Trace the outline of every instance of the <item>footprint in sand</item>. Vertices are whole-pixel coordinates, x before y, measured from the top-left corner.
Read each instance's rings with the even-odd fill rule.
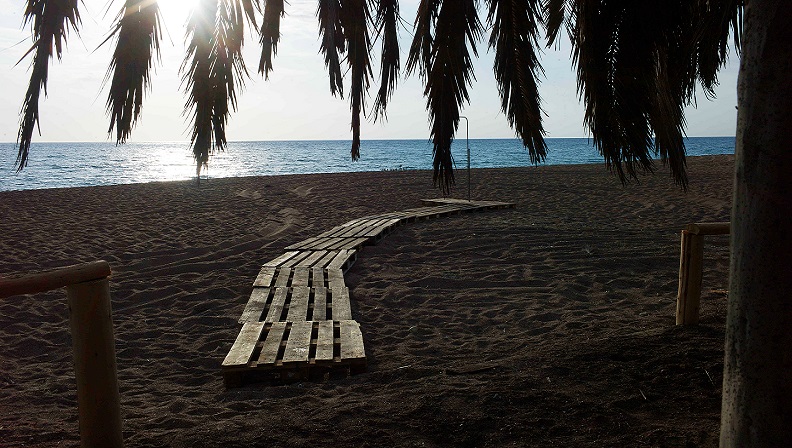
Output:
[[[235,196],[246,198],[255,199],[259,199],[263,196],[257,191],[250,190],[244,189],[243,189],[236,192]]]
[[[271,238],[285,231],[296,224],[300,216],[302,216],[302,212],[293,208],[287,207],[278,211],[277,216],[273,219],[266,221],[259,230],[259,235],[263,237],[267,237]]]
[[[314,187],[300,186],[291,190],[292,192],[301,197],[307,197],[311,192],[313,188]]]

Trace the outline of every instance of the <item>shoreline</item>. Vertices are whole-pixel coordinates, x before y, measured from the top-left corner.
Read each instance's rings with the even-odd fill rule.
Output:
[[[394,168],[369,171],[345,171],[275,174],[240,176],[218,177],[201,177],[201,182],[213,182],[221,180],[236,180],[296,176],[350,175],[357,175],[369,173],[390,173],[394,172],[425,173],[431,182],[432,170],[423,168],[413,169]],[[61,187],[55,187],[9,190],[0,190],[0,194],[11,192],[18,192],[48,190],[56,190],[77,188],[114,187],[140,185],[167,185],[179,183],[196,184],[196,177],[194,176],[188,179],[170,180],[159,180],[143,182],[137,182],[114,184],[88,185]],[[599,167],[604,174],[612,175],[607,169],[604,161],[595,163],[581,163],[545,164],[525,166],[501,167],[485,167],[471,168],[472,172],[491,170],[524,170],[551,169],[555,167],[576,166],[584,166]],[[648,173],[639,175],[639,179],[658,174],[666,170],[659,158],[656,162],[656,171],[653,175]],[[734,154],[715,154],[710,155],[687,156],[688,161],[700,158],[717,157],[734,157]],[[467,168],[463,166],[454,170],[457,179],[467,179]],[[458,182],[455,188],[461,188],[466,189],[466,185],[462,185]]]
[[[694,328],[675,327],[674,315],[679,263],[679,232],[688,222],[729,221],[734,156],[696,156],[688,158],[689,192],[674,186],[665,169],[625,187],[600,164],[474,169],[472,198],[516,202],[517,208],[448,217],[401,226],[373,246],[366,246],[346,276],[354,318],[361,324],[368,361],[368,372],[347,378],[273,386],[255,385],[225,390],[219,366],[239,331],[238,321],[261,263],[279,256],[286,246],[358,217],[420,206],[419,199],[440,196],[427,170],[216,178],[198,187],[191,181],[0,192],[0,276],[101,259],[109,261],[125,446],[313,446],[330,441],[340,446],[717,446],[728,268],[728,238],[714,238],[706,244],[700,325]],[[0,300],[0,439],[8,446],[78,446],[77,416],[65,293],[53,292]],[[457,171],[456,197],[467,197],[465,171]]]

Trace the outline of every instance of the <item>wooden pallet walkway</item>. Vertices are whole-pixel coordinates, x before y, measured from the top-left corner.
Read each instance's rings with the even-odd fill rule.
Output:
[[[425,206],[406,210],[362,217],[335,227],[319,235],[289,246],[281,256],[264,263],[253,284],[253,290],[239,321],[243,328],[222,364],[222,373],[226,387],[235,387],[253,381],[297,381],[312,378],[321,378],[329,374],[352,374],[365,371],[366,361],[362,333],[358,324],[352,317],[349,289],[344,282],[344,274],[354,263],[362,246],[374,244],[401,224],[467,212],[505,208],[514,208],[514,204],[490,201],[470,201],[451,199],[423,199]]]

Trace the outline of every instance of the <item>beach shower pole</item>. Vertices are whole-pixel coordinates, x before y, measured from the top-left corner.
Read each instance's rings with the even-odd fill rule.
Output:
[[[460,116],[460,118],[464,118],[466,121],[466,139],[467,157],[468,189],[468,201],[471,202],[471,157],[469,143],[469,119],[465,116]]]

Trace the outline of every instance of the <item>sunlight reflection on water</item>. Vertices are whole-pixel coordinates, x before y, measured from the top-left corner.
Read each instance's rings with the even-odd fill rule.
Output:
[[[108,142],[88,143],[33,143],[31,150],[29,166],[19,173],[13,171],[17,150],[14,143],[0,143],[0,191],[10,190],[137,183],[195,179],[195,167],[188,142],[131,143],[118,146]],[[432,169],[432,144],[425,140],[362,141],[361,160],[352,163],[349,153],[350,141],[309,141],[231,142],[225,152],[217,152],[210,158],[209,167],[202,170],[202,177],[215,178],[270,175],[366,171]],[[531,166],[528,154],[517,139],[470,139],[472,168]],[[548,165],[589,163],[602,163],[601,157],[586,138],[548,139]],[[734,154],[734,137],[702,137],[687,139],[688,155]],[[466,168],[466,140],[455,140],[452,152],[458,169]]]

